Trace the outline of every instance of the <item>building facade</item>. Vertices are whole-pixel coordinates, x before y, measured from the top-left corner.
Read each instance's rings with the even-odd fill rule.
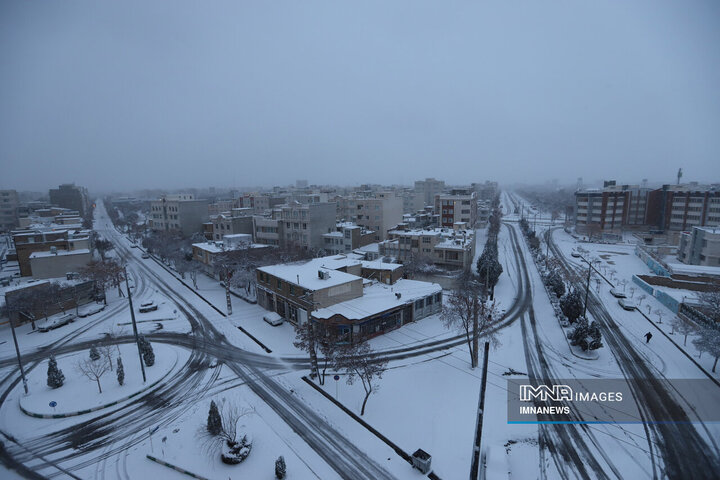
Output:
[[[435,196],[443,193],[445,189],[445,182],[443,181],[432,178],[427,178],[424,180],[415,181],[414,187],[415,197],[415,211],[422,210],[427,206],[435,206]]]
[[[464,223],[470,228],[474,228],[477,220],[477,193],[473,191],[471,192],[457,192],[449,194],[437,194],[434,201],[435,209],[435,213],[440,215],[440,226],[452,228],[457,223]]]
[[[691,232],[683,232],[680,236],[680,244],[678,252],[678,260],[686,264],[703,266],[720,267],[720,227],[693,227]]]
[[[0,232],[9,232],[19,225],[19,215],[18,213],[19,203],[17,191],[13,190],[0,190]]]
[[[338,221],[353,223],[367,230],[374,231],[375,235],[374,241],[383,241],[386,237],[386,232],[402,221],[403,215],[403,199],[396,196],[394,192],[378,192],[367,195],[371,196],[354,195],[338,198]]]
[[[172,231],[181,233],[184,236],[188,237],[196,233],[202,233],[204,230],[203,224],[208,221],[208,204],[207,200],[196,200],[193,194],[178,194],[176,195],[167,195],[151,202],[150,209],[151,229],[154,231]]]
[[[323,249],[324,241],[323,234],[335,230],[336,203],[332,202],[322,203],[301,203],[295,202],[279,206],[283,225],[284,247],[308,249]]]
[[[88,194],[86,188],[77,186],[73,184],[62,184],[56,189],[50,189],[49,192],[50,203],[59,207],[77,211],[82,218],[90,211]]]

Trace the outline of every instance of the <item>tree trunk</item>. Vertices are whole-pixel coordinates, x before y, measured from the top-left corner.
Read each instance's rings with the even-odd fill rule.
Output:
[[[715,373],[717,364],[720,357],[720,356],[716,356],[715,359],[712,370],[713,373]]]
[[[478,327],[479,329],[478,320],[479,315],[478,308],[479,308],[478,303],[477,296],[475,296],[473,303],[473,332],[472,355],[472,368],[476,368],[478,364],[479,340],[479,336]]]
[[[471,338],[469,334],[466,335],[467,339],[467,342],[471,359],[471,368],[475,368],[474,361],[473,350],[472,345]]]
[[[362,404],[361,411],[361,416],[363,416],[365,411],[366,405],[367,402],[371,393],[371,390],[367,390],[365,395],[364,400]]]
[[[684,346],[686,346],[686,343],[687,337],[689,335],[685,334],[684,339]]]
[[[100,383],[99,378],[100,377],[96,378],[97,384],[99,389],[99,393],[102,394],[101,384]]]

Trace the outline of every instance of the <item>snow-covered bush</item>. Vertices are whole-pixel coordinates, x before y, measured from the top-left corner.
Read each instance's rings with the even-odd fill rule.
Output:
[[[588,323],[586,319],[581,319],[577,324],[574,330],[570,333],[568,337],[571,341],[571,345],[577,346],[581,347],[583,351],[595,350],[603,346],[601,332],[599,327],[596,322]]]
[[[124,369],[121,358],[122,357],[118,357],[117,362],[117,366],[116,370],[117,378],[119,384],[121,387],[124,383]]]

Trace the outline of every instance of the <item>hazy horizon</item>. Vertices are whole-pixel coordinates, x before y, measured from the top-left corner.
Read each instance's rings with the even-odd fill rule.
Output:
[[[305,2],[240,3],[144,2],[101,3],[79,2],[40,3],[7,1],[0,5],[0,61],[5,74],[0,79],[0,188],[41,191],[71,181],[97,192],[213,186],[288,185],[301,178],[315,184],[410,184],[431,176],[455,185],[494,180],[503,183],[541,183],[553,179],[570,186],[581,176],[588,185],[607,178],[623,183],[674,183],[677,169],[683,167],[683,181],[719,182],[720,174],[720,3],[709,1],[639,1],[630,3],[508,2],[367,2],[360,4]]]

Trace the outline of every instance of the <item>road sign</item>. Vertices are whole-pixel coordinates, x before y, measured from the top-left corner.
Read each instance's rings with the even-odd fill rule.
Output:
[[[55,408],[57,406],[57,402],[54,401],[50,401],[49,404],[50,407]]]
[[[333,377],[335,381],[339,381],[340,377],[339,375],[334,375],[334,377]]]

